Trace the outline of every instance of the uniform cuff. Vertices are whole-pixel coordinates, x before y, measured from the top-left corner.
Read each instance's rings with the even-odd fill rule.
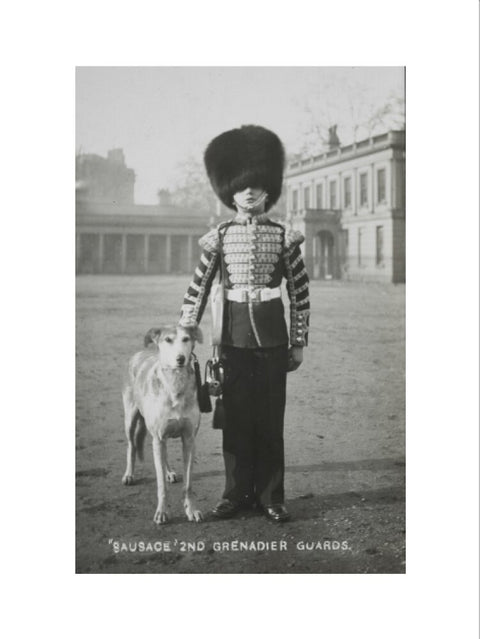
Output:
[[[294,311],[291,315],[290,338],[291,346],[308,346],[308,335],[309,311]]]

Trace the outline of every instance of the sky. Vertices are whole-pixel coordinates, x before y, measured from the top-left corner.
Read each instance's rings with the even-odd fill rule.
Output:
[[[258,124],[274,130],[284,142],[287,152],[299,152],[311,118],[327,120],[338,125],[337,132],[343,145],[352,141],[352,127],[360,106],[369,104],[381,106],[391,95],[404,96],[404,69],[400,67],[78,67],[76,74],[76,151],[106,156],[108,149],[120,148],[124,150],[127,165],[136,172],[135,201],[139,204],[152,204],[157,202],[156,192],[161,188],[173,188],[181,176],[179,165],[190,157],[201,161],[204,148],[212,138],[225,130],[245,124]]]

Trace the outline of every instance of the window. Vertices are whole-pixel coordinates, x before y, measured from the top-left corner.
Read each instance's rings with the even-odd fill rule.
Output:
[[[128,261],[135,261],[139,258],[141,253],[143,249],[143,237],[139,235],[127,235],[126,242],[126,253]]]
[[[82,233],[80,236],[80,253],[82,257],[87,260],[93,260],[98,250],[97,245],[98,240],[98,236],[94,234],[86,234]]]
[[[363,207],[368,206],[368,192],[367,177],[367,173],[363,173],[359,175],[360,179],[360,206]]]
[[[187,273],[190,266],[185,263],[185,258],[187,254],[188,238],[187,236],[179,235],[171,235],[171,250],[170,273],[181,273],[187,271]]]
[[[292,193],[292,209],[293,211],[297,211],[298,209],[298,191],[296,190],[295,189]]]
[[[336,186],[336,181],[334,180],[332,181],[331,181],[329,186],[330,188],[330,209],[336,209],[337,207]]]
[[[310,207],[310,187],[305,187],[304,190],[304,209],[309,209]]]
[[[149,261],[154,262],[160,261],[166,252],[166,236],[152,234],[149,237]]]
[[[377,172],[377,203],[384,203],[386,199],[386,169],[379,169]]]
[[[344,208],[350,208],[351,206],[351,181],[352,183],[351,177],[346,177],[344,180]]]
[[[106,261],[114,261],[119,260],[121,256],[122,242],[122,236],[119,234],[111,234],[105,235],[104,242],[104,256]]]
[[[323,184],[317,184],[316,187],[316,208],[319,209],[323,208]]]
[[[359,267],[362,265],[362,238],[363,230],[362,228],[358,228],[357,237],[357,263]]]
[[[383,246],[383,226],[376,226],[376,265],[378,266],[383,265],[384,261]]]

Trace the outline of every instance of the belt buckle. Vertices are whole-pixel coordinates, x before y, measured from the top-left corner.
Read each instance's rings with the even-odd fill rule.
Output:
[[[258,296],[259,290],[257,289],[255,289],[249,292],[249,296],[251,301],[258,301]]]

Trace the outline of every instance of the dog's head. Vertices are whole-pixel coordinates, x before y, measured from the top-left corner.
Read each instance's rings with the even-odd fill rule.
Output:
[[[198,326],[186,327],[178,325],[170,325],[159,328],[153,328],[148,331],[144,339],[144,345],[146,349],[156,345],[159,351],[159,356],[163,366],[171,368],[181,368],[189,364],[194,347],[197,342],[202,343],[203,339],[202,332]]]

